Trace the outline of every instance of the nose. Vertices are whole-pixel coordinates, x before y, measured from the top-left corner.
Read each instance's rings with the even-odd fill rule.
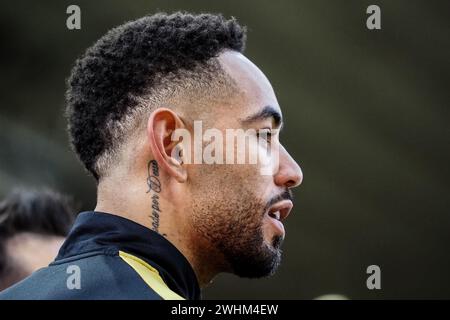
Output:
[[[275,184],[281,187],[293,188],[299,186],[302,182],[303,178],[303,174],[301,169],[295,160],[294,160],[283,146],[280,146],[280,151],[279,168],[278,172],[274,175]]]

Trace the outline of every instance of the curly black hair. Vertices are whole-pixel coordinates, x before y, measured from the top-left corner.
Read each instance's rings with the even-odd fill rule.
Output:
[[[111,30],[86,51],[84,55],[77,60],[68,81],[68,89],[66,94],[68,127],[71,143],[79,158],[86,168],[98,181],[99,177],[95,164],[99,157],[112,146],[113,135],[108,128],[107,121],[119,121],[133,109],[138,103],[134,97],[140,97],[151,88],[157,85],[157,81],[167,75],[177,74],[180,70],[193,70],[199,66],[206,65],[209,60],[216,57],[224,50],[243,52],[245,44],[246,29],[238,24],[234,18],[227,20],[222,15],[206,14],[195,15],[181,12],[171,14],[159,13],[129,22]]]

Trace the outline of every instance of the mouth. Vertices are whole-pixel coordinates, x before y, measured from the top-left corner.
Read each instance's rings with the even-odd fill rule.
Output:
[[[269,217],[276,220],[281,222],[285,220],[289,214],[293,207],[293,204],[291,200],[283,200],[281,201],[276,203],[270,207],[268,213]]]

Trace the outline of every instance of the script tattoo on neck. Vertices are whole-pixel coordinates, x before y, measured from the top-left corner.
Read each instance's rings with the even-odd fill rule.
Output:
[[[150,193],[152,202],[150,219],[152,219],[152,230],[158,232],[160,219],[160,211],[161,213],[160,204],[160,197],[159,195],[161,191],[161,183],[159,179],[159,168],[158,164],[156,160],[152,160],[148,162],[148,176],[147,181],[148,189],[147,193]]]

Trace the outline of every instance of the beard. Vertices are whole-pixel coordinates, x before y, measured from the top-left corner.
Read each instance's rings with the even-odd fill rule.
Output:
[[[225,192],[216,192],[209,190],[208,197],[202,197],[201,202],[197,196],[193,202],[193,227],[198,236],[206,240],[210,247],[212,246],[216,252],[220,252],[226,266],[227,271],[241,277],[252,278],[259,278],[272,275],[280,265],[282,252],[281,248],[284,238],[280,235],[275,235],[265,241],[263,229],[263,222],[268,209],[272,204],[286,197],[286,192],[264,203],[255,195],[248,192],[236,192],[232,198],[228,192],[228,197],[224,198]],[[211,255],[210,259],[215,259]]]
[[[282,236],[273,236],[269,245],[264,240],[262,233],[262,226],[255,233],[252,239],[249,232],[246,237],[244,232],[239,240],[246,240],[243,238],[249,238],[244,242],[235,240],[228,242],[226,246],[222,247],[222,251],[232,268],[232,272],[238,276],[250,278],[258,278],[273,275],[280,265],[282,252],[281,247],[283,240]]]

